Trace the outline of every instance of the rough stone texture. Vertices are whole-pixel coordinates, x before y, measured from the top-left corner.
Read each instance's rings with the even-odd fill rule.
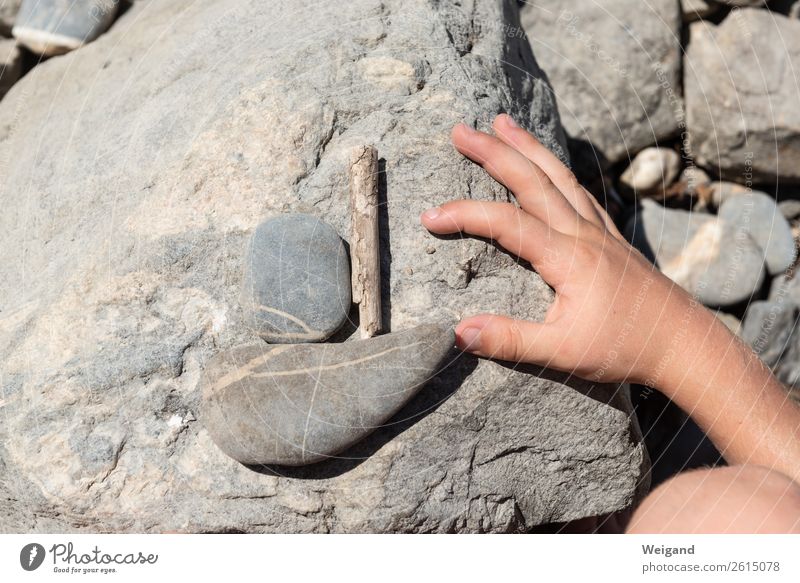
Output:
[[[119,0],[52,0],[45,2],[38,0],[23,0],[20,7],[12,32],[18,42],[38,54],[50,56],[66,53],[94,40],[109,28],[115,17],[119,4]]]
[[[567,377],[462,357],[398,413],[405,421],[378,430],[339,460],[280,474],[254,471],[225,456],[197,420],[202,368],[218,351],[255,340],[237,304],[247,237],[263,217],[282,212],[314,212],[343,234],[349,224],[346,159],[355,144],[377,143],[381,153],[383,307],[390,331],[486,311],[542,319],[553,294],[537,276],[488,242],[470,238],[438,239],[419,227],[418,216],[426,208],[457,196],[507,201],[508,193],[452,149],[448,134],[462,119],[486,129],[496,112],[508,111],[557,152],[565,147],[553,99],[524,40],[506,33],[518,26],[515,3],[486,0],[458,4],[410,0],[297,1],[201,0],[194,2],[138,2],[97,42],[34,68],[0,103],[0,160],[5,161],[0,232],[0,357],[3,366],[0,424],[0,530],[219,531],[357,531],[518,532],[538,523],[599,515],[629,506],[641,492],[646,461],[625,387],[591,386]]]
[[[235,460],[247,464],[307,465],[334,457],[385,423],[415,395],[423,385],[453,362],[454,332],[451,326],[427,324],[408,330],[359,341],[331,344],[277,346],[258,343],[239,346],[215,356],[207,365],[204,373],[202,423],[218,446]]]
[[[21,72],[21,54],[17,46],[15,41],[11,40],[0,39],[0,100],[19,79]]]
[[[680,101],[680,41],[681,12],[678,2],[671,0],[652,0],[644,4],[639,0],[609,0],[602,2],[579,0],[539,0],[523,5],[521,20],[538,60],[553,84],[563,124],[571,138],[591,142],[601,156],[611,163],[630,158],[643,148],[675,135],[682,115]]]
[[[297,213],[277,216],[262,222],[255,230],[249,244],[245,262],[241,301],[249,325],[267,342],[278,343],[318,342],[327,339],[347,321],[351,306],[351,288],[349,258],[343,242],[334,228],[313,215]]]
[[[748,231],[733,223],[719,219],[710,214],[669,209],[665,208],[651,200],[645,199],[640,212],[630,220],[626,228],[626,235],[633,245],[654,261],[662,272],[695,296],[704,304],[716,307],[733,305],[746,299],[758,291],[764,279],[764,251],[750,236]]]
[[[667,148],[654,148],[645,149],[636,156],[631,164],[622,174],[620,178],[621,192],[625,194],[631,199],[662,194],[676,179],[680,170],[680,156],[674,150]]]
[[[766,266],[770,275],[776,275],[786,270],[795,260],[795,245],[790,225],[781,213],[774,199],[762,192],[752,191],[727,198],[719,208],[718,215],[721,219],[735,225],[750,237],[764,250]]]
[[[764,182],[800,182],[800,110],[795,105],[798,87],[793,64],[800,53],[800,22],[761,9],[745,8],[732,13],[718,26],[704,22],[693,23],[690,28],[690,41],[685,62],[685,94],[688,130],[692,155],[697,163],[727,180],[743,183]]]
[[[7,37],[11,37],[11,31],[22,0],[0,0],[0,35]]]
[[[800,303],[798,299],[797,286],[793,286],[794,292],[788,295],[779,295],[767,301],[753,302],[749,307],[743,323],[742,338],[749,343],[767,365],[771,367],[778,379],[792,389],[791,393],[795,399],[800,400]]]

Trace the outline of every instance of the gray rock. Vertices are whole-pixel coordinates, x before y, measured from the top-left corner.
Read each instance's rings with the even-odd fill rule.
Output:
[[[677,178],[680,171],[680,156],[674,150],[667,148],[654,148],[647,148],[639,153],[628,168],[623,172],[620,178],[620,184],[624,193],[631,199],[663,194],[666,190]]]
[[[767,301],[754,302],[749,306],[743,322],[742,336],[783,383],[793,389],[790,393],[795,400],[800,400],[800,280],[793,271],[775,278]]]
[[[796,89],[791,56],[800,53],[800,22],[764,10],[747,8],[735,10],[718,26],[703,22],[690,25],[690,38],[685,65],[685,92],[687,123],[691,154],[697,163],[727,180],[750,185],[754,183],[800,182],[800,109],[795,107]],[[785,42],[774,42],[777,37]]]
[[[719,208],[730,198],[749,193],[751,189],[740,184],[722,181],[717,181],[712,183],[710,187],[711,191],[711,201],[714,207]]]
[[[765,7],[767,0],[711,0],[717,4],[726,5],[732,7]]]
[[[786,270],[793,264],[795,256],[795,245],[790,225],[780,212],[773,198],[761,192],[752,191],[747,193],[730,197],[719,207],[718,216],[748,235],[764,250],[766,266],[770,275],[776,275]]]
[[[712,183],[711,179],[706,172],[695,166],[692,165],[685,168],[681,173],[679,180],[683,195],[690,197],[694,201],[693,210],[698,211],[706,211],[712,204]]]
[[[709,214],[668,209],[650,200],[644,199],[640,213],[631,219],[626,228],[626,235],[633,245],[653,260],[662,272],[695,296],[705,305],[717,307],[729,306],[743,301],[759,290],[764,279],[764,252],[745,230]]]
[[[18,80],[21,74],[21,54],[16,45],[15,41],[11,40],[0,39],[0,100]]]
[[[342,240],[332,227],[313,215],[298,213],[278,216],[263,222],[254,231],[247,251],[241,300],[249,325],[267,342],[278,343],[317,342],[327,339],[346,322],[351,305],[351,286],[348,254]]]
[[[10,37],[11,35],[12,28],[22,0],[0,0],[0,36]]]
[[[333,457],[386,423],[431,379],[440,372],[439,367],[454,347],[455,336],[451,326],[423,325],[410,330],[358,341],[336,344],[273,346],[260,343],[236,347],[211,359],[205,369],[203,394],[204,408],[201,420],[216,444],[233,459],[246,464],[306,465]]]
[[[609,0],[602,2],[588,2],[584,0],[538,0],[525,3],[521,11],[521,20],[538,60],[553,84],[563,123],[570,137],[590,142],[609,163],[629,159],[638,151],[676,134],[682,117],[680,72],[681,64],[680,36],[681,10],[675,0],[654,0],[644,5],[638,0]]]
[[[78,48],[92,41],[105,32],[114,20],[119,4],[119,0],[22,0],[12,32],[19,43],[25,46],[35,53],[48,56],[62,54]]]
[[[463,195],[479,200],[507,200],[508,192],[452,149],[448,134],[462,119],[486,130],[497,112],[507,111],[558,152],[566,148],[552,96],[525,40],[507,33],[519,26],[513,3],[488,0],[431,3],[426,0],[352,0],[348,2],[199,0],[192,2],[136,2],[106,34],[80,50],[36,66],[0,103],[0,160],[15,160],[2,171],[0,226],[0,357],[3,387],[0,438],[0,530],[7,532],[98,530],[120,532],[525,532],[536,524],[600,515],[630,507],[647,485],[647,462],[625,387],[590,384],[560,375],[463,356],[408,403],[402,422],[378,429],[341,458],[279,474],[253,471],[220,452],[199,420],[201,372],[215,353],[256,340],[238,303],[247,240],[263,216],[310,211],[342,233],[348,232],[347,159],[353,145],[376,143],[382,159],[381,215],[384,324],[391,331],[488,311],[541,320],[554,297],[543,280],[485,241],[468,238],[437,240],[418,225],[423,209]]]
[[[687,192],[692,196],[696,196],[699,188],[710,188],[712,182],[711,179],[707,173],[701,169],[695,166],[689,166],[682,171],[679,179],[686,184]]]
[[[743,323],[742,336],[766,364],[772,368],[779,380],[794,388],[800,387],[800,305],[789,297],[781,297],[768,301],[753,302],[749,307]]]
[[[680,0],[683,19],[684,22],[692,22],[710,16],[716,12],[720,8],[717,4],[710,0]]]
[[[800,200],[794,199],[789,199],[778,202],[778,209],[785,218],[790,221],[797,219],[800,215]]]

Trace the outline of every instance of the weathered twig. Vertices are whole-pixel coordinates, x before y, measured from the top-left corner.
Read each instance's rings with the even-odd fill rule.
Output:
[[[380,262],[378,220],[378,152],[373,146],[359,146],[352,151],[350,161],[350,187],[352,222],[352,233],[350,245],[352,268],[352,283],[353,301],[359,305],[359,313],[362,338],[369,338],[381,332]]]

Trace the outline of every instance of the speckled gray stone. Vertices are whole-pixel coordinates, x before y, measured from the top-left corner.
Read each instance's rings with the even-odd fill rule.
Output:
[[[306,214],[296,213],[276,217],[260,223],[252,235],[245,261],[245,274],[240,299],[247,316],[247,321],[267,342],[276,343],[315,342],[325,340],[346,321],[351,305],[351,286],[348,254],[342,240],[333,228],[319,218]]]
[[[240,346],[215,356],[206,367],[203,390],[203,423],[214,441],[225,453],[241,463],[250,464],[307,465],[334,455],[363,438],[388,420],[429,380],[436,375],[443,360],[454,346],[455,337],[451,327],[440,325],[422,325],[406,331],[348,343],[312,345],[272,346],[260,343]]]
[[[12,31],[15,38],[34,52],[44,55],[54,55],[66,53],[92,41],[108,29],[116,15],[120,2],[115,0],[23,0],[16,18]]]

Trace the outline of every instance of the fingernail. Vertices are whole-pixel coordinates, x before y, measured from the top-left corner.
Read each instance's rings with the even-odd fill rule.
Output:
[[[505,113],[506,120],[508,125],[513,128],[518,128],[520,127],[516,122],[510,115],[506,114]]]
[[[459,347],[464,350],[476,350],[480,348],[480,334],[481,330],[479,328],[469,327],[458,333]]]
[[[433,220],[439,217],[441,213],[441,211],[438,207],[434,207],[429,209],[424,212],[422,216],[424,219]]]
[[[466,129],[468,133],[476,133],[477,130],[470,125],[462,122],[461,125]]]

